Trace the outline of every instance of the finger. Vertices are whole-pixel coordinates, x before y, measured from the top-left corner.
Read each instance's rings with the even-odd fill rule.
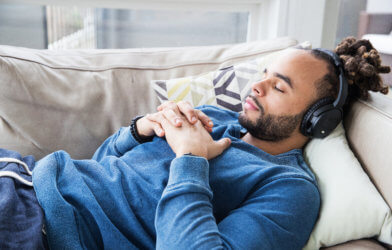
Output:
[[[166,101],[164,102],[160,105],[157,107],[157,110],[161,111],[166,108],[170,107],[173,108],[177,108],[177,104],[173,101]]]
[[[160,124],[155,122],[154,126],[153,128],[156,135],[160,137],[163,137],[165,133],[164,132],[164,131]]]
[[[204,126],[205,129],[210,133],[212,133],[212,128],[207,126]]]
[[[179,127],[181,126],[183,121],[182,120],[180,116],[174,111],[172,109],[168,109],[164,108],[162,112],[166,119],[170,121],[170,123],[177,127]]]
[[[187,120],[192,124],[194,124],[197,122],[198,118],[197,114],[196,114],[195,110],[191,104],[187,101],[181,101],[177,103],[178,108],[181,113],[186,116]]]
[[[205,114],[201,111],[199,110],[195,110],[197,114],[198,118],[203,124],[204,125],[212,128],[213,127],[213,123],[211,119]]]
[[[167,120],[162,113],[163,112],[156,112],[158,113],[149,114],[148,113],[145,117],[149,120],[153,122],[155,122],[159,124],[160,124],[160,125],[163,129],[166,124],[167,126],[168,121]]]

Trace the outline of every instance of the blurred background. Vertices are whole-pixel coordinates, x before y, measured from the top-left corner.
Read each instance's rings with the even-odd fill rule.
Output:
[[[193,46],[243,42],[250,40],[262,39],[288,35],[300,40],[310,40],[314,46],[333,47],[343,38],[350,35],[357,36],[360,12],[379,13],[392,13],[392,0],[258,0],[232,0],[224,1],[216,0],[206,1],[188,0],[178,1],[178,5],[173,5],[173,1],[160,0],[160,4],[149,0],[131,1],[124,0],[106,1],[90,0],[80,1],[39,1],[35,0],[15,1],[6,1],[0,0],[0,44],[42,49],[71,48],[115,48]],[[117,8],[99,8],[108,5]]]
[[[299,42],[310,41],[314,47],[322,47],[332,49],[346,36],[365,37],[382,53],[384,64],[392,65],[392,0],[85,0],[81,1],[75,0],[62,1],[58,0],[0,0],[0,44],[40,49],[106,49],[193,46],[239,43],[285,36],[296,38]],[[386,81],[392,83],[392,73]]]

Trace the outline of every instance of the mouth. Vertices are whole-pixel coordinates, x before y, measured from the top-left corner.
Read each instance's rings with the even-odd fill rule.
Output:
[[[253,97],[252,96],[248,96],[245,101],[245,103],[244,108],[248,110],[257,110],[255,111],[259,110],[259,109],[256,104],[253,100]]]

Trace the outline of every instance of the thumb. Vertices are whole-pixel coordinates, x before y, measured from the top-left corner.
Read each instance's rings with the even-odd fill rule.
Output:
[[[231,143],[231,139],[229,138],[223,138],[218,141],[216,142],[221,146],[219,147],[223,150],[220,152],[222,152],[229,147]]]
[[[228,138],[223,138],[218,141],[215,141],[215,146],[211,152],[210,159],[214,158],[219,155],[230,146],[231,142],[232,141]]]

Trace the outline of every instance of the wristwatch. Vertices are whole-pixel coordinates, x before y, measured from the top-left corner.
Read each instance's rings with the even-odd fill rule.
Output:
[[[141,136],[138,132],[136,123],[137,121],[138,120],[144,117],[144,116],[140,115],[142,116],[137,116],[132,119],[130,125],[130,129],[131,133],[135,139],[135,140],[141,144],[143,143],[152,141],[152,140],[154,136]]]

